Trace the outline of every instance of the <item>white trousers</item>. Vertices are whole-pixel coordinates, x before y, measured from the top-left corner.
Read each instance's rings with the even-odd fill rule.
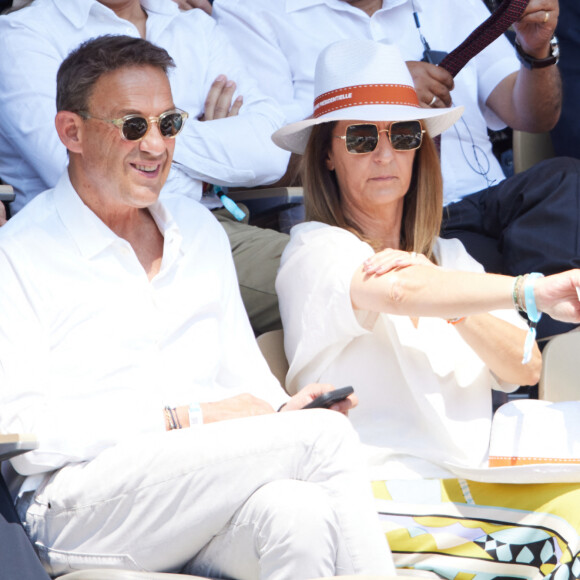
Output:
[[[227,421],[192,428],[140,437],[106,450],[90,462],[65,466],[49,478],[37,491],[25,514],[26,525],[47,570],[53,575],[90,567],[115,567],[138,570],[187,572],[241,580],[296,580],[344,574],[394,574],[392,560],[374,508],[371,489],[362,462],[358,438],[347,419],[334,411],[306,410]]]

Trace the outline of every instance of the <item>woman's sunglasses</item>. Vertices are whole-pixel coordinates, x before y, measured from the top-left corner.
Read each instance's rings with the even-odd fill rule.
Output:
[[[403,121],[401,122],[393,122],[388,129],[379,130],[377,125],[370,123],[366,123],[354,124],[347,127],[345,135],[335,137],[345,140],[347,151],[352,154],[364,154],[369,153],[375,150],[378,144],[379,138],[379,134],[383,132],[387,133],[390,142],[394,150],[401,151],[407,151],[414,150],[420,147],[422,143],[422,139],[425,132],[422,128],[420,121]]]
[[[118,119],[103,119],[93,116],[84,110],[78,113],[83,119],[92,119],[113,124],[120,130],[122,138],[129,141],[138,141],[144,138],[150,130],[152,123],[157,123],[160,132],[162,137],[171,139],[176,137],[182,129],[189,114],[182,110],[175,108],[163,113],[158,117],[146,117],[136,114],[130,114]]]

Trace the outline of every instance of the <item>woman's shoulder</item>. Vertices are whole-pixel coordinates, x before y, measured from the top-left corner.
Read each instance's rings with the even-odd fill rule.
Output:
[[[316,221],[308,221],[297,225],[292,228],[290,234],[291,237],[290,244],[296,247],[304,245],[325,244],[331,239],[338,243],[347,244],[365,244],[355,234],[343,228]]]

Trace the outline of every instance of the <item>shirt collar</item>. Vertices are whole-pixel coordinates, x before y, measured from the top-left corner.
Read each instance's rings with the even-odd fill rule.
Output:
[[[100,11],[116,17],[113,11],[96,0],[55,0],[55,5],[61,12],[64,18],[68,20],[78,29],[83,28],[87,23],[91,10]],[[141,0],[141,4],[146,11],[166,15],[178,15],[180,12],[178,6],[175,2],[167,2],[167,0]]]
[[[54,197],[56,210],[63,224],[73,239],[81,254],[88,259],[93,258],[111,245],[119,243],[120,239],[112,230],[101,221],[93,211],[86,206],[72,185],[68,172],[66,170],[61,177],[54,191]],[[165,247],[171,248],[172,256],[167,256],[172,262],[181,247],[182,237],[178,225],[171,214],[161,201],[157,201],[149,209],[164,238],[164,262],[165,260]]]
[[[341,0],[286,0],[286,10],[288,13],[297,11],[315,6],[324,4],[329,5],[333,5],[336,7],[347,4]],[[389,9],[404,3],[409,0],[383,0],[383,5],[382,9]],[[344,9],[351,9],[351,6],[347,5],[349,7]]]

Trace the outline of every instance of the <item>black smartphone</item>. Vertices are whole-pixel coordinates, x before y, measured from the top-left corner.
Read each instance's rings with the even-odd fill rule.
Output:
[[[304,409],[315,408],[328,408],[334,404],[339,402],[345,399],[354,392],[353,386],[347,386],[322,394],[304,407]]]

